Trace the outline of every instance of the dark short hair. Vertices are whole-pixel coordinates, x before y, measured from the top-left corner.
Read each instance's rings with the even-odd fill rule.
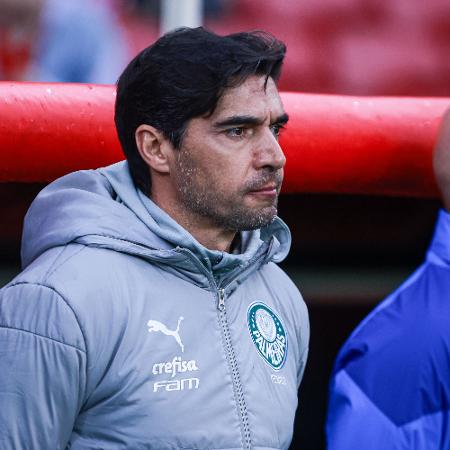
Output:
[[[277,82],[286,50],[286,45],[270,34],[262,31],[244,32],[221,36],[200,28],[182,28],[164,35],[153,44],[142,51],[130,62],[118,80],[115,108],[115,122],[119,138],[135,184],[145,193],[150,193],[151,181],[148,167],[140,155],[135,142],[135,131],[142,124],[149,124],[162,132],[177,149],[181,146],[183,134],[190,119],[207,115],[212,113],[225,89],[239,85],[252,75],[270,77]]]

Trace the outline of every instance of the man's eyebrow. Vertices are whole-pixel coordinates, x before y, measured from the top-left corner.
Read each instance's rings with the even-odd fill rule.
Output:
[[[247,115],[236,115],[227,118],[223,120],[216,122],[214,125],[215,128],[224,128],[232,126],[240,126],[244,125],[249,126],[256,126],[264,124],[264,119],[259,118],[255,116]],[[285,124],[288,122],[289,118],[288,114],[284,113],[275,119],[271,124]]]
[[[286,112],[275,119],[272,124],[277,124],[284,125],[288,122],[289,118],[288,114]]]
[[[216,122],[214,125],[215,128],[223,128],[231,126],[239,126],[243,125],[254,126],[260,125],[265,121],[262,119],[254,116],[246,115],[236,115],[227,118],[223,120]]]

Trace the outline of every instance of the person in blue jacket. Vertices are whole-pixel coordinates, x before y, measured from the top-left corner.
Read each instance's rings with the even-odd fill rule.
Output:
[[[411,277],[377,307],[356,329],[338,354],[332,377],[326,429],[329,450],[450,450],[450,109],[445,115],[434,154],[434,171],[445,209],[440,210],[435,232],[424,262]]]
[[[298,390],[308,354],[309,325],[306,307],[295,285],[277,265],[288,253],[291,240],[287,226],[277,216],[277,200],[282,181],[285,158],[277,138],[287,118],[276,86],[285,52],[284,44],[263,32],[239,33],[221,37],[200,28],[177,30],[160,38],[132,60],[118,81],[115,114],[117,130],[127,160],[99,170],[77,171],[50,184],[36,198],[25,217],[22,252],[23,272],[0,291],[0,450],[107,449],[287,449],[292,437]]]

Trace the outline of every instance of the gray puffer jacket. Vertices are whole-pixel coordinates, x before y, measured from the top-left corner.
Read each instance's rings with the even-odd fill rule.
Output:
[[[306,307],[296,287],[276,264],[286,256],[290,245],[290,234],[285,224],[279,219],[264,229],[242,233],[242,254],[231,254],[208,250],[133,186],[126,162],[103,169],[73,173],[56,181],[42,191],[32,205],[26,217],[22,255],[24,271],[0,291],[0,444],[1,450],[104,449],[287,449],[291,440],[299,386],[307,356],[309,327]]]

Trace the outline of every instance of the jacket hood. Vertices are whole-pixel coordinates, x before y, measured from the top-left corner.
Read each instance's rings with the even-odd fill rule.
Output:
[[[290,248],[291,238],[289,230],[282,220],[277,217],[271,224],[259,230],[241,232],[242,253],[236,254],[208,250],[166,213],[135,187],[130,175],[126,160],[105,168],[75,172],[61,178],[50,184],[39,193],[25,216],[21,255],[23,269],[48,249],[74,242],[96,247],[106,248],[158,261],[169,260],[171,265],[194,256],[210,273],[230,272],[230,267],[247,265],[251,260],[257,257],[269,261],[280,262],[285,258]]]

